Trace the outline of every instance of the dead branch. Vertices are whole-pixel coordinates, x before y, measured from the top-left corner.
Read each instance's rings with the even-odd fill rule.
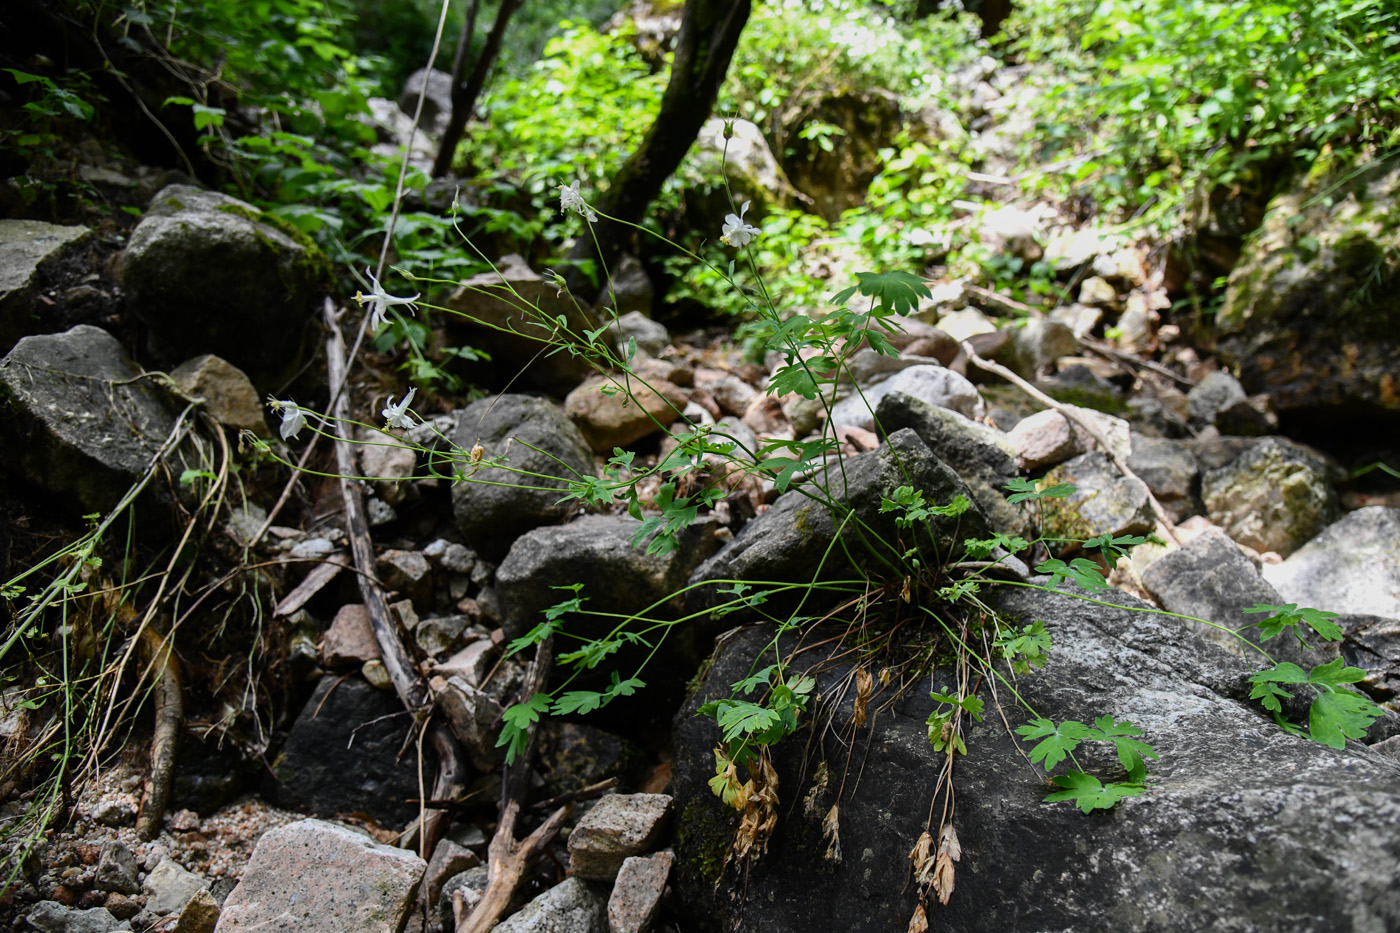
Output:
[[[1098,445],[1124,476],[1142,483],[1155,516],[1173,543],[1180,545],[1176,527],[1146,483],[1142,481],[1128,465],[1125,458],[1120,455],[1091,421],[1081,416],[1073,407],[1061,403],[1037,389],[1008,368],[980,357],[968,341],[963,341],[962,346],[970,362],[979,368],[999,376],[1016,386],[1041,404],[1058,412],[1068,420],[1082,428]]]
[[[383,590],[375,575],[375,558],[367,522],[363,494],[359,482],[347,478],[356,475],[351,444],[341,432],[350,419],[349,400],[345,384],[347,369],[344,341],[332,303],[327,298],[322,312],[327,328],[328,373],[333,403],[333,423],[327,426],[336,434],[335,449],[346,515],[347,530],[362,595],[387,674],[405,707],[416,716],[428,713],[428,690],[403,644]],[[451,799],[464,789],[465,766],[460,747],[440,721],[430,725],[428,734],[440,762],[432,797]],[[428,858],[449,816],[445,809],[424,811],[414,829],[405,834],[404,841],[415,840],[424,859]]]
[[[150,753],[150,773],[146,781],[136,827],[139,837],[149,842],[158,835],[167,804],[175,763],[179,732],[183,722],[184,713],[179,666],[172,649],[173,637],[163,638],[149,627],[141,631],[142,649],[151,656],[149,663],[154,675],[155,726]]]
[[[577,790],[568,792],[546,800],[536,802],[527,808],[531,812],[543,812],[567,804],[575,803],[599,797],[608,791],[618,786],[620,782],[617,777],[612,777]]]

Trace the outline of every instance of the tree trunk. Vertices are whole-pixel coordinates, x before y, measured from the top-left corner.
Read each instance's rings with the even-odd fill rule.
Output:
[[[656,119],[636,152],[628,159],[596,206],[599,211],[619,220],[604,218],[594,224],[595,237],[581,237],[570,254],[572,261],[600,260],[604,267],[614,268],[633,232],[624,222],[639,224],[667,178],[677,169],[710,113],[751,9],[751,0],[686,0],[671,75]],[[570,274],[570,286],[581,285],[582,279],[576,264]]]
[[[490,71],[498,57],[505,32],[511,18],[525,0],[503,0],[491,31],[466,83],[462,83],[461,77],[476,11],[476,0],[472,0],[467,22],[454,64],[451,117],[444,132],[432,170],[433,177],[442,177],[450,170],[457,145],[474,110],[476,102],[485,86]]]

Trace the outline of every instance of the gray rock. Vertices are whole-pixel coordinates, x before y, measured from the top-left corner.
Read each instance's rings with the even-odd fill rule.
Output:
[[[98,890],[128,894],[140,893],[141,885],[137,875],[139,870],[135,857],[129,849],[119,843],[112,842],[105,844],[102,848],[94,880]]]
[[[964,732],[969,754],[957,761],[955,827],[963,850],[950,903],[928,906],[930,927],[953,931],[1148,930],[1159,931],[1323,929],[1383,930],[1400,925],[1400,893],[1393,884],[1400,839],[1382,829],[1400,819],[1400,766],[1353,744],[1341,752],[1287,734],[1248,701],[1245,663],[1159,616],[1085,604],[1066,595],[1019,589],[987,593],[991,605],[1018,625],[1043,619],[1055,645],[1047,668],[1018,679],[1017,689],[1037,714],[1056,722],[1110,714],[1133,721],[1162,757],[1148,764],[1148,794],[1086,816],[1068,803],[1044,803],[1046,788],[1022,759],[1029,746],[1010,736],[996,714]],[[918,894],[907,884],[910,852],[924,828],[930,797],[929,778],[947,759],[928,744],[926,718],[935,706],[924,689],[912,690],[879,716],[857,749],[864,766],[858,790],[845,789],[838,813],[843,863],[826,860],[821,822],[836,792],[818,793],[814,817],[789,804],[813,792],[813,761],[845,762],[850,733],[815,716],[810,730],[773,751],[784,803],[766,855],[749,866],[720,868],[738,818],[710,792],[716,724],[694,714],[701,702],[731,695],[731,684],[746,675],[774,634],[764,625],[725,638],[707,679],[675,719],[676,795],[688,803],[678,817],[677,866],[672,878],[682,909],[700,926],[782,933],[816,930],[874,933],[907,928]],[[816,694],[835,697],[856,662],[838,627],[806,633],[805,645],[833,638],[827,651],[805,653],[802,667],[818,669]],[[1085,767],[1106,781],[1123,774],[1115,756],[1083,745],[1076,753]],[[831,712],[836,726],[849,722],[853,690]],[[1021,708],[1002,704],[1013,729],[1029,718]],[[1110,593],[1106,601],[1137,606],[1131,598]]]
[[[962,494],[973,504],[960,518],[932,517],[932,531],[904,532],[907,543],[917,544],[925,554],[953,560],[966,538],[985,538],[989,532],[989,521],[966,485],[911,429],[896,430],[878,450],[847,458],[839,469],[831,463],[815,472],[813,482],[853,510],[864,531],[865,539],[853,529],[854,521],[845,523],[841,536],[844,547],[830,547],[840,525],[828,507],[795,488],[783,494],[767,511],[748,523],[736,537],[696,570],[689,581],[693,584],[723,580],[809,580],[824,559],[823,576],[840,579],[851,572],[850,560],[866,561],[872,547],[885,559],[896,558],[889,543],[902,538],[893,513],[880,513],[882,497],[892,496],[896,488],[911,484],[931,504],[946,505]],[[688,597],[693,605],[715,605],[723,599],[710,586],[692,590]]]
[[[1373,506],[1354,511],[1332,524],[1281,563],[1265,567],[1264,577],[1276,588],[1286,601],[1339,613],[1355,613],[1400,618],[1400,509]]]
[[[98,327],[79,325],[64,333],[23,338],[0,363],[0,465],[59,499],[65,507],[79,514],[110,511],[142,474],[175,428],[176,418],[152,382],[145,379],[114,337]],[[153,504],[172,501],[155,481],[143,501]],[[177,476],[182,468],[173,456],[171,464]]]
[[[1148,499],[1148,489],[1142,481],[1123,476],[1105,454],[1095,451],[1077,457],[1052,470],[1044,479],[1043,485],[1070,483],[1078,488],[1067,498],[1041,498],[1042,529],[1048,537],[1082,541],[1108,532],[1114,535],[1146,535],[1156,527],[1156,521]]]
[[[1043,239],[1040,213],[1010,206],[1005,206],[989,211],[983,215],[978,232],[978,238],[981,244],[994,253],[1017,257],[1027,262],[1034,262],[1042,257],[1043,249],[1039,241]]]
[[[145,910],[156,916],[166,916],[180,913],[193,897],[199,892],[207,889],[209,885],[205,879],[187,870],[167,856],[148,873],[142,884],[142,889],[147,895]]]
[[[1152,438],[1133,432],[1131,436],[1131,453],[1127,459],[1128,466],[1148,487],[1174,522],[1179,522],[1201,510],[1197,494],[1199,470],[1195,457],[1184,443],[1164,438]]]
[[[220,916],[220,905],[209,890],[200,888],[189,900],[180,911],[177,923],[172,933],[214,933]]]
[[[169,375],[185,395],[204,400],[205,410],[219,423],[236,431],[249,430],[260,437],[271,438],[272,434],[267,424],[261,399],[247,375],[236,367],[219,357],[211,354],[205,354],[184,362]]]
[[[640,311],[630,311],[620,317],[617,323],[622,336],[620,343],[625,347],[629,339],[634,339],[639,350],[656,358],[670,343],[670,333],[664,326],[648,317]]]
[[[242,878],[223,905],[219,933],[241,933],[281,928],[306,933],[400,933],[426,867],[422,859],[408,851],[380,844],[345,827],[317,820],[303,820],[267,832],[258,842]]]
[[[419,68],[409,75],[398,97],[398,106],[402,113],[411,117],[417,112],[419,97],[424,97],[420,120],[420,130],[440,134],[446,126],[452,111],[452,78],[450,73],[435,69]],[[426,96],[423,90],[426,83]]]
[[[1097,274],[1084,279],[1081,285],[1078,299],[1081,304],[1097,306],[1113,306],[1118,303],[1117,292],[1113,285]]]
[[[1015,449],[1003,433],[951,411],[896,392],[886,395],[879,403],[877,418],[888,433],[904,428],[911,429],[961,477],[996,529],[1008,532],[1020,531],[1025,519],[1021,511],[1007,503],[1003,486],[1018,473]]]
[[[1400,186],[1400,166],[1390,159],[1371,160],[1359,165],[1338,157],[1328,171],[1312,171],[1271,201],[1263,223],[1246,239],[1215,322],[1218,352],[1227,363],[1237,366],[1246,391],[1271,395],[1280,412],[1334,426],[1347,419],[1374,430],[1375,416],[1386,419],[1392,431],[1400,413],[1395,377],[1400,368],[1400,314],[1396,311],[1395,283],[1400,280],[1400,225],[1395,222]]]
[[[445,323],[454,338],[489,351],[493,360],[521,373],[528,383],[562,395],[593,371],[587,361],[564,352],[544,352],[552,341],[557,318],[563,317],[570,332],[576,336],[599,325],[593,313],[578,306],[569,295],[561,294],[557,285],[535,272],[521,256],[512,253],[498,260],[497,270],[464,280],[462,287],[442,300],[445,308],[455,313],[445,316]],[[601,333],[598,339],[609,342],[614,337],[609,328]]]
[[[494,662],[496,654],[496,645],[488,638],[478,638],[444,661],[437,665],[437,671],[445,677],[459,677],[472,686],[480,687]]]
[[[1283,601],[1233,540],[1217,529],[1209,529],[1178,550],[1171,551],[1147,566],[1141,575],[1143,584],[1160,605],[1168,611],[1198,618],[1234,629],[1262,621],[1263,616],[1244,614],[1244,610],[1257,604],[1278,605]],[[1251,651],[1236,638],[1208,625],[1182,620],[1184,624],[1199,635],[1243,657],[1251,664],[1260,664],[1263,656]],[[1281,659],[1303,664],[1304,660],[1292,635],[1265,643],[1265,650]],[[1257,626],[1252,626],[1240,632],[1251,644],[1260,645]]]
[[[492,929],[494,933],[605,933],[607,926],[606,914],[607,898],[598,888],[576,877],[570,877],[537,897],[516,913]]]
[[[85,243],[90,233],[89,228],[81,226],[60,226],[34,220],[0,219],[0,351],[8,351],[17,340],[34,332],[36,323],[35,317],[41,306],[38,300],[46,274]]]
[[[466,614],[455,614],[446,616],[437,616],[422,619],[414,631],[414,637],[421,650],[429,657],[434,657],[444,654],[453,648],[466,630],[471,620]]]
[[[455,929],[453,905],[453,895],[458,891],[462,892],[465,911],[470,912],[480,901],[487,885],[489,876],[487,865],[478,865],[451,877],[443,882],[437,902],[439,929],[450,931]]]
[[[305,235],[235,198],[185,185],[172,185],[158,193],[136,228],[120,261],[129,306],[149,328],[151,349],[159,359],[175,362],[214,352],[248,374],[255,384],[268,389],[296,364],[304,326],[315,311],[314,296],[329,280],[329,264],[320,249]]]
[[[471,574],[475,565],[475,555],[470,549],[461,544],[441,539],[437,539],[424,548],[422,553],[444,569],[454,573]]]
[[[600,376],[587,379],[568,393],[564,405],[565,411],[594,451],[609,455],[616,447],[626,447],[645,437],[660,432],[680,418],[686,406],[687,393],[667,380],[633,378],[622,376]]]
[[[1033,379],[1061,357],[1074,355],[1079,349],[1079,342],[1073,330],[1067,325],[1058,321],[1043,319],[1030,319],[1022,326],[1013,330],[1012,339],[1012,352],[1013,368],[1026,379]]]
[[[430,691],[453,733],[462,745],[477,770],[487,774],[499,767],[504,757],[504,749],[498,748],[496,742],[500,729],[502,706],[490,695],[460,678],[435,676],[429,682]]]
[[[480,864],[481,860],[474,852],[446,838],[439,840],[427,865],[424,880],[427,904],[437,903],[445,883],[454,877]]]
[[[84,910],[73,910],[53,901],[43,901],[30,910],[25,919],[33,928],[46,933],[111,933],[115,931],[131,931],[131,924],[125,920],[119,921],[102,906]]]
[[[543,722],[539,728],[539,750],[537,770],[543,782],[542,794],[556,796],[612,778],[617,778],[622,786],[634,786],[643,778],[651,758],[642,747],[627,739],[594,726],[552,718]]]
[[[634,856],[624,860],[609,898],[607,912],[609,933],[647,933],[656,917],[675,858],[672,851],[664,851],[648,857]]]
[[[953,410],[969,418],[979,419],[985,415],[986,407],[976,388],[967,379],[944,367],[931,365],[918,365],[903,370],[876,384],[863,388],[861,394],[853,393],[833,407],[830,418],[834,425],[851,425],[870,430],[874,427],[873,412],[878,409],[880,399],[893,392],[900,392],[930,404]]]
[[[620,348],[626,345],[625,336],[629,335],[626,320],[639,313],[648,325],[641,325],[649,343],[655,344],[657,338],[664,333],[664,340],[655,350],[644,348],[650,356],[657,357],[670,341],[669,335],[662,326],[651,320],[655,290],[652,281],[639,260],[631,255],[624,255],[612,272],[610,281],[599,298],[600,305],[611,310],[615,303],[624,337],[619,343]],[[633,333],[640,348],[643,343],[643,336]]]
[[[1091,335],[1103,319],[1103,313],[1100,308],[1089,305],[1075,303],[1070,305],[1063,305],[1051,311],[1050,319],[1064,324],[1070,328],[1076,338],[1083,338]]]
[[[1338,652],[1347,664],[1366,671],[1366,675],[1356,686],[1378,702],[1395,709],[1400,698],[1400,619],[1356,614],[1344,614],[1334,620],[1345,632]]]
[[[1193,425],[1199,427],[1215,424],[1217,415],[1222,411],[1230,409],[1236,404],[1247,400],[1246,393],[1238,381],[1229,373],[1219,371],[1208,374],[1187,392],[1187,400]]]
[[[616,878],[625,859],[651,851],[657,846],[667,828],[674,798],[664,794],[610,794],[605,796],[582,818],[569,836],[570,873],[578,877],[590,880],[611,882]]]
[[[278,805],[326,817],[363,811],[385,825],[404,825],[419,812],[410,800],[420,797],[416,762],[411,756],[401,759],[399,754],[414,725],[395,694],[378,690],[356,678],[324,677],[292,726],[281,758],[276,764]],[[425,761],[425,773],[432,773],[436,765]]]
[[[516,489],[504,484],[522,484],[521,478],[512,469],[551,476],[592,475],[595,469],[591,452],[580,431],[560,408],[547,400],[523,395],[505,395],[480,400],[457,413],[452,441],[466,452],[478,443],[484,448],[486,461],[505,456],[504,467],[484,466],[467,479],[456,483],[452,489],[453,510],[458,528],[474,550],[491,562],[502,560],[517,537],[539,526],[559,523],[571,512],[570,504],[560,502],[565,480],[527,478],[533,489]]]
[[[1260,552],[1275,551],[1285,558],[1335,520],[1338,513],[1337,495],[1327,480],[1326,466],[1297,448],[1267,437],[1229,464],[1203,474],[1201,495],[1209,518],[1235,540]]]

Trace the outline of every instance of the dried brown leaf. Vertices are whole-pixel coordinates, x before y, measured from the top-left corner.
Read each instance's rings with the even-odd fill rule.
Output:
[[[928,929],[928,924],[926,912],[922,902],[916,908],[908,927],[907,933],[925,933]]]
[[[825,792],[829,781],[829,772],[826,762],[822,761],[818,764],[814,773],[813,784],[804,798],[804,813],[809,819],[817,816],[818,801]]]
[[[929,855],[933,842],[932,836],[926,831],[921,834],[909,855],[917,881],[921,885],[926,884],[928,873],[931,869],[931,861]]]
[[[874,680],[871,674],[863,667],[858,667],[855,673],[857,692],[852,720],[854,728],[858,730],[865,722],[867,717],[867,705],[872,694]]]
[[[839,821],[839,803],[832,805],[822,822],[823,835],[828,839],[828,846],[824,855],[825,859],[839,864],[842,859],[840,844]]]
[[[946,906],[951,896],[954,886],[954,865],[952,860],[945,854],[940,853],[936,860],[936,864],[933,876],[933,888],[941,904]]]
[[[959,861],[961,854],[960,842],[952,823],[947,823],[942,829],[940,836],[940,854],[946,854],[954,861]]]

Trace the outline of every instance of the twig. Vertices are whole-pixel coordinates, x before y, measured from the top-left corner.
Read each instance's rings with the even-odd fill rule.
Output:
[[[488,848],[488,882],[481,899],[469,913],[460,892],[455,892],[453,898],[455,933],[486,933],[492,929],[505,911],[530,864],[543,852],[572,810],[572,803],[561,807],[522,842],[515,840],[515,825],[528,784],[529,766],[537,745],[538,731],[533,727],[524,753],[511,765],[506,765],[502,788],[502,807],[497,829]],[[552,635],[539,644],[520,691],[520,698],[528,698],[543,689],[552,666]]]
[[[322,312],[328,330],[327,343],[328,373],[333,401],[335,448],[346,514],[346,523],[361,592],[386,671],[404,706],[416,716],[426,713],[430,694],[400,638],[383,589],[375,577],[375,559],[367,522],[362,490],[356,481],[344,478],[354,475],[353,450],[342,432],[350,419],[344,339],[331,301],[326,299]],[[441,722],[431,724],[427,733],[439,758],[439,770],[432,793],[433,798],[453,798],[463,790],[465,766],[460,747]],[[421,855],[428,857],[449,816],[446,810],[433,809],[420,811],[420,819],[403,838],[405,842],[416,839]]]
[[[1107,439],[1090,420],[1083,417],[1071,406],[1060,403],[1039,390],[1006,367],[980,357],[968,341],[963,341],[962,346],[970,361],[979,368],[997,375],[1021,389],[1041,404],[1056,411],[1089,434],[1125,477],[1136,480],[1142,484],[1154,514],[1173,543],[1181,544],[1176,532],[1176,527],[1146,483],[1141,480]]]
[[[140,812],[136,824],[137,833],[142,840],[150,841],[158,835],[168,799],[176,758],[178,736],[184,717],[184,711],[178,663],[172,649],[173,636],[162,638],[150,627],[141,632],[142,647],[150,656],[156,679],[154,694],[156,722],[150,752],[151,770],[145,786]]]
[[[1080,337],[1080,343],[1092,351],[1100,354],[1117,362],[1124,363],[1130,366],[1140,366],[1162,375],[1188,387],[1192,387],[1196,385],[1195,381],[1172,371],[1168,368],[1151,360],[1145,360],[1112,347],[1107,344],[1088,337]]]
[[[552,809],[565,804],[575,803],[597,797],[619,785],[619,778],[613,777],[580,789],[568,792],[546,800],[536,802],[527,808],[530,812],[541,812]]]

